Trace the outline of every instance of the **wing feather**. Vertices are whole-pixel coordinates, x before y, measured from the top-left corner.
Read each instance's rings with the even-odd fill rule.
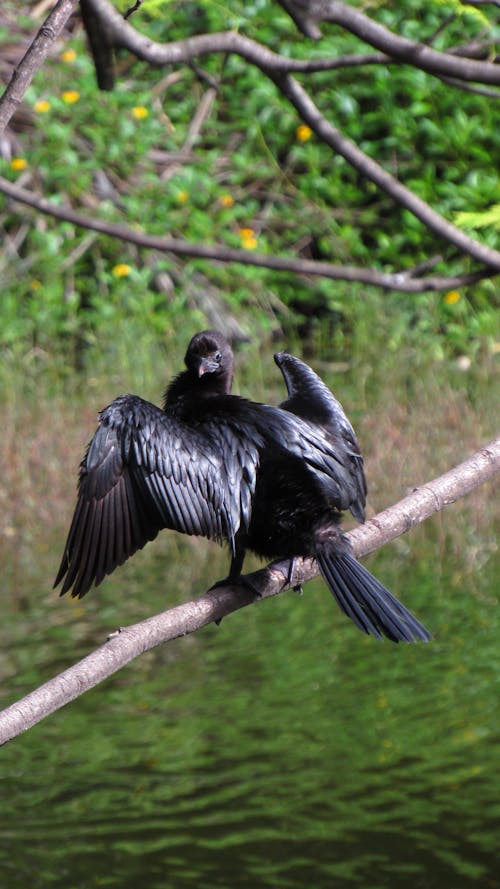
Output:
[[[286,410],[298,415],[313,425],[322,426],[328,435],[332,447],[336,452],[339,464],[333,477],[339,482],[340,498],[338,502],[338,509],[349,509],[357,520],[364,521],[367,489],[363,460],[354,431],[340,403],[322,380],[306,363],[295,357],[286,353],[276,353],[275,361],[282,372],[287,388],[289,397],[281,406]]]
[[[101,413],[99,425],[81,464],[77,503],[55,585],[63,581],[61,594],[72,590],[72,596],[83,596],[93,584],[98,585],[103,578],[165,528],[233,543],[240,524],[240,502],[244,504],[245,522],[251,507],[251,492],[258,455],[252,452],[253,469],[249,474],[244,472],[244,457],[237,458],[238,446],[234,430],[225,430],[220,436],[210,423],[201,428],[190,426],[136,396],[122,396],[114,401]],[[232,454],[226,468],[227,452]],[[222,449],[225,437],[226,452]]]
[[[101,412],[99,425],[81,464],[77,503],[55,585],[63,581],[62,594],[72,589],[72,596],[81,596],[165,528],[222,542],[227,540],[235,553],[235,539],[240,526],[249,529],[252,503],[261,456],[268,449],[281,449],[305,461],[328,491],[339,500],[346,496],[350,471],[325,429],[283,409],[255,403],[230,395],[207,400],[205,409],[199,403],[192,415],[179,417],[175,410],[164,411],[135,396],[121,396]]]

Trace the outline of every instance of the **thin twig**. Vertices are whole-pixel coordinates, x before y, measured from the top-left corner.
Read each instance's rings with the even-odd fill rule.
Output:
[[[128,19],[135,11],[141,7],[143,0],[136,0],[136,1],[133,6],[128,9],[125,13],[124,15],[124,19]]]
[[[496,101],[500,99],[500,90],[489,89],[488,87],[462,82],[455,79],[442,76],[441,81],[449,86],[451,86],[464,92],[482,96]]]
[[[87,216],[67,207],[57,205],[0,177],[0,191],[17,201],[32,207],[42,213],[73,224],[141,247],[179,255],[224,262],[230,262],[284,272],[361,283],[389,290],[411,293],[434,292],[468,286],[496,274],[496,270],[488,267],[473,272],[452,276],[432,276],[416,279],[414,269],[402,272],[386,273],[370,268],[347,266],[299,258],[268,255],[242,249],[206,244],[197,244],[178,238],[149,235],[126,226]]]

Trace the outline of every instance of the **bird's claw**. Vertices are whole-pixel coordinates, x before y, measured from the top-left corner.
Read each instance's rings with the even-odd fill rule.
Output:
[[[209,588],[208,592],[223,587],[239,587],[244,591],[250,592],[255,599],[262,599],[262,592],[255,583],[251,579],[253,575],[240,575],[240,576],[233,578],[229,576],[227,578],[217,581]],[[214,620],[214,623],[219,626],[223,618],[221,617]],[[254,575],[257,575],[261,572],[254,572]]]

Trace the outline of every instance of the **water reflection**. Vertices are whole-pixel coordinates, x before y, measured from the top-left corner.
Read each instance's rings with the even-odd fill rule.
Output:
[[[452,887],[494,886],[498,815],[497,705],[491,694],[498,635],[487,597],[464,599],[457,611],[446,580],[447,606],[434,582],[432,611],[446,627],[432,626],[438,640],[429,646],[396,646],[363,637],[340,615],[321,583],[309,585],[304,597],[289,594],[250,608],[197,635],[151,653],[3,749],[0,854],[3,886],[129,887],[274,887]],[[431,624],[426,587],[409,586],[404,600]],[[112,589],[102,592],[102,612],[119,624],[120,601]],[[17,650],[24,667],[41,652],[36,634]],[[56,647],[37,668],[44,676],[61,662]],[[138,586],[155,589],[156,581],[137,575]],[[89,646],[84,634],[76,646],[84,654]],[[67,659],[68,628],[60,636]],[[383,559],[376,570],[384,577]]]

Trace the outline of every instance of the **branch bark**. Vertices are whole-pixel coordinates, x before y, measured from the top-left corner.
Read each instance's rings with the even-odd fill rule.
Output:
[[[244,588],[227,586],[213,589],[196,599],[123,629],[111,636],[106,643],[79,662],[7,708],[0,715],[0,744],[4,744],[96,685],[142,653],[177,637],[189,634],[254,602],[256,598]],[[500,437],[491,442],[454,469],[418,488],[399,502],[348,534],[355,555],[359,557],[372,551],[407,531],[437,511],[467,494],[480,484],[492,478],[500,469]],[[251,576],[262,591],[262,598],[273,596],[294,585],[305,582],[319,573],[313,559],[297,559],[295,563],[291,584],[276,566],[271,565]]]

